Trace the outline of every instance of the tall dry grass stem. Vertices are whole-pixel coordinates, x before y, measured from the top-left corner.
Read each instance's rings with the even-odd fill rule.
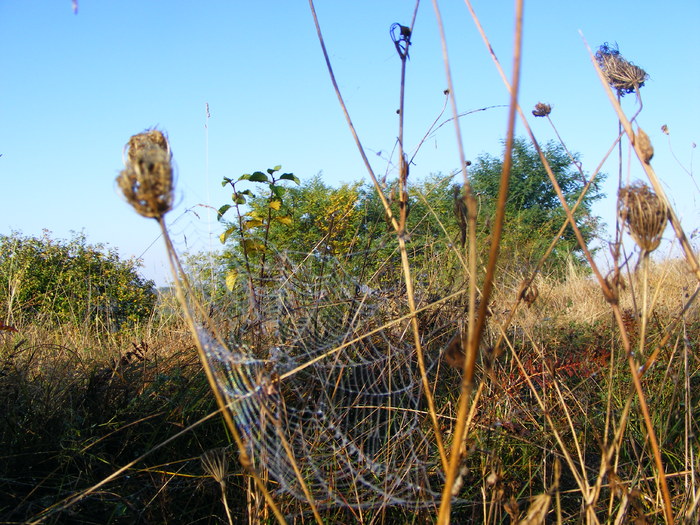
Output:
[[[287,523],[264,483],[256,472],[244,442],[228,409],[228,402],[218,388],[197,330],[193,309],[198,307],[197,302],[191,303],[187,297],[193,297],[192,290],[186,277],[171,239],[164,218],[166,213],[171,209],[173,197],[173,185],[170,146],[163,132],[152,130],[132,136],[127,145],[127,153],[126,168],[120,174],[117,181],[126,199],[139,214],[145,217],[154,218],[159,224],[166,248],[178,300],[182,306],[184,318],[193,337],[203,369],[218,406],[238,448],[240,461],[255,483],[256,487],[260,490],[279,523]],[[220,341],[216,328],[209,323],[208,329],[214,332]],[[209,315],[200,311],[200,318],[207,320]]]
[[[517,0],[515,10],[515,24],[513,54],[513,86],[510,92],[510,102],[507,127],[507,134],[494,227],[482,292],[482,298],[475,321],[473,323],[475,301],[471,300],[476,294],[476,276],[475,265],[471,265],[472,275],[470,305],[470,322],[467,338],[463,343],[465,359],[459,399],[449,468],[446,473],[445,481],[438,518],[438,524],[446,525],[450,522],[452,490],[462,458],[461,450],[466,431],[469,404],[473,382],[474,368],[479,345],[485,324],[490,295],[493,288],[496,265],[498,258],[505,214],[505,203],[507,198],[511,166],[521,62],[523,1]],[[451,80],[450,66],[445,33],[437,0],[432,0],[439,27],[446,73],[453,106],[453,115],[457,115],[456,99]],[[466,165],[462,145],[460,127],[455,117],[456,132],[460,153],[460,165],[463,170],[465,181],[465,192],[470,193],[466,172]],[[465,204],[469,213],[474,205],[472,196],[471,201],[465,193]],[[476,216],[468,222],[470,231],[475,231]],[[475,242],[470,242],[470,252],[475,251]]]
[[[434,401],[429,384],[418,324],[416,313],[413,285],[405,242],[404,228],[405,224],[405,215],[397,221],[391,210],[389,203],[370,164],[353,124],[336,81],[314,5],[313,0],[309,0],[309,4],[319,40],[330,77],[342,110],[376,192],[380,199],[386,215],[396,233],[400,249],[403,275],[406,286],[406,292],[409,309],[412,329],[421,379],[435,438],[436,444],[444,469],[448,463]],[[403,154],[401,140],[398,145],[401,149],[400,162],[403,170],[399,175],[405,179],[408,174],[407,160]],[[413,24],[415,20],[419,1],[414,11]],[[403,206],[403,213],[407,212],[407,207]],[[412,33],[411,27],[408,34]],[[402,119],[400,125],[402,130]]]

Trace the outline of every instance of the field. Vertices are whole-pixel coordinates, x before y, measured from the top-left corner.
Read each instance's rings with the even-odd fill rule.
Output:
[[[160,225],[172,270],[172,285],[158,290],[138,275],[138,266],[77,238],[68,243],[16,234],[0,238],[0,406],[0,523],[697,523],[700,518],[700,363],[696,349],[700,330],[698,256],[654,170],[652,141],[637,123],[646,73],[606,43],[590,55],[620,126],[607,155],[618,153],[619,175],[612,240],[600,247],[602,229],[592,210],[603,174],[585,172],[563,141],[539,145],[518,102],[521,28],[516,24],[513,78],[505,81],[512,95],[502,156],[466,161],[460,149],[460,172],[419,181],[409,178],[411,162],[403,149],[403,74],[394,180],[380,179],[367,163],[369,183],[330,188],[318,178],[304,181],[278,167],[221,181],[233,197],[220,209],[222,253],[178,254],[165,219],[175,200],[172,154],[166,133],[152,128],[129,138],[117,185],[137,214]],[[406,68],[412,28],[395,24],[390,32],[402,66]],[[539,103],[529,113],[554,125],[549,104]],[[638,111],[628,118],[621,106],[622,95],[636,97]],[[623,180],[632,163],[647,182]],[[518,117],[527,137],[514,136]],[[674,257],[660,255],[660,246],[671,246]],[[340,104],[354,133],[352,122],[338,90]],[[599,252],[610,254],[604,267]]]

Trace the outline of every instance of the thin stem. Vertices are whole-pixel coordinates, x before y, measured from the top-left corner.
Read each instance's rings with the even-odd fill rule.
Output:
[[[468,333],[462,382],[449,469],[446,474],[438,520],[439,524],[447,525],[450,515],[452,487],[456,478],[461,458],[459,453],[466,431],[467,410],[473,382],[474,367],[479,344],[485,323],[490,295],[492,291],[496,265],[499,253],[512,160],[512,152],[520,76],[522,41],[522,26],[523,4],[522,0],[516,0],[515,11],[515,27],[513,61],[513,87],[510,91],[511,98],[508,119],[507,139],[501,176],[497,209],[485,279],[482,291],[482,297],[475,324],[471,322],[474,310],[470,303],[470,329]],[[439,20],[444,55],[447,57],[445,36],[441,20]],[[440,18],[437,0],[432,1],[438,18]],[[475,213],[474,220],[470,222],[470,230],[475,228]],[[446,67],[449,75],[449,59],[446,59]],[[460,160],[462,165],[465,165],[462,151]],[[475,249],[474,243],[470,243],[470,251]],[[472,266],[472,280],[476,273]],[[450,86],[451,93],[454,101],[454,94]],[[453,113],[457,113],[455,104]],[[475,288],[472,293],[476,293]]]
[[[413,289],[405,244],[404,236],[399,233],[398,238],[401,255],[403,273],[406,283],[410,317],[416,345],[416,353],[425,397],[428,404],[429,412],[435,436],[436,444],[444,468],[448,464],[434,402],[427,375],[417,320],[415,316],[417,312],[413,296]],[[381,201],[387,216],[392,226],[397,233],[402,232],[402,228],[394,216],[375,174],[370,164],[353,124],[337,84],[331,63],[326,48],[313,0],[308,0],[322,50],[333,86],[349,127],[374,187]],[[401,163],[405,162],[405,158],[401,155]],[[414,23],[417,9],[414,12]]]
[[[286,521],[265,485],[253,468],[252,462],[242,438],[228,408],[228,403],[224,398],[218,386],[201,341],[197,334],[197,329],[192,312],[186,297],[186,290],[190,291],[188,282],[184,275],[180,262],[167,230],[163,217],[158,220],[166,246],[168,258],[173,276],[177,297],[183,309],[183,314],[190,330],[194,337],[199,357],[210,387],[214,394],[218,406],[221,410],[226,425],[233,437],[238,449],[240,462],[247,471],[262,494],[280,524],[286,524]]]

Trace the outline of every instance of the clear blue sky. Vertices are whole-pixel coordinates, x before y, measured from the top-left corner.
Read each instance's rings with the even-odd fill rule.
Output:
[[[65,239],[71,230],[84,231],[91,242],[118,247],[122,256],[144,255],[144,274],[160,283],[167,281],[164,252],[155,223],[138,217],[117,195],[114,179],[121,167],[122,147],[131,135],[154,125],[168,132],[178,169],[178,206],[169,216],[180,249],[196,251],[218,244],[219,227],[198,204],[222,205],[230,198],[220,179],[278,165],[304,179],[322,171],[329,184],[368,179],[344,121],[326,70],[307,2],[286,0],[251,1],[79,1],[79,14],[73,14],[70,0],[0,0],[0,181],[0,234],[16,230],[35,236],[44,228]],[[689,168],[693,142],[700,142],[700,63],[700,1],[694,0],[660,2],[644,0],[610,2],[526,1],[521,104],[528,109],[541,100],[554,106],[552,117],[570,148],[581,153],[585,170],[592,171],[616,135],[616,119],[590,63],[578,32],[580,28],[592,46],[615,41],[625,57],[644,68],[652,76],[642,91],[645,108],[639,120],[655,146],[654,164],[689,232],[700,225],[696,202],[700,192],[672,157],[661,125],[668,124],[675,153]],[[392,22],[409,23],[415,3],[411,0],[318,0],[316,5],[338,81],[364,145],[371,152],[391,152],[397,132],[399,61],[388,34]],[[441,0],[459,111],[507,103],[508,96],[462,2]],[[446,84],[432,1],[421,1],[407,75],[406,146],[416,145],[442,106]],[[467,159],[485,152],[499,155],[505,130],[506,109],[493,109],[462,120]],[[498,55],[509,69],[512,43],[513,2],[475,0],[474,5]],[[410,173],[413,178],[458,167],[453,128],[445,125],[421,150]],[[608,199],[595,210],[612,224],[615,205],[615,164],[609,164]],[[541,142],[554,137],[544,119],[531,122]],[[380,156],[370,154],[376,170],[383,174],[388,164]],[[623,99],[628,111],[633,107],[633,95]],[[206,102],[211,113],[207,129]],[[642,176],[636,167],[630,176]]]

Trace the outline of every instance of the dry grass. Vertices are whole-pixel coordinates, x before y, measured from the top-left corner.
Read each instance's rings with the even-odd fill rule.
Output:
[[[569,202],[560,202],[589,267],[571,263],[564,279],[540,273],[549,251],[531,273],[514,276],[498,269],[499,227],[505,208],[505,191],[501,194],[488,259],[477,261],[487,250],[477,244],[475,203],[467,177],[454,195],[460,231],[445,232],[445,239],[408,244],[408,164],[403,153],[403,96],[398,120],[400,211],[395,216],[367,159],[339,91],[343,111],[395,233],[400,262],[386,279],[394,290],[368,324],[396,347],[407,341],[414,350],[421,403],[410,410],[423,416],[421,445],[436,467],[426,475],[440,482],[443,499],[363,508],[363,500],[321,509],[308,485],[333,478],[344,458],[326,458],[319,468],[313,454],[323,433],[309,428],[305,454],[298,457],[285,436],[285,421],[277,413],[260,411],[266,421],[250,421],[256,430],[238,428],[230,392],[225,398],[209,363],[193,317],[200,317],[221,347],[228,320],[212,320],[196,301],[172,246],[163,217],[172,208],[173,180],[170,149],[164,133],[154,130],[133,136],[127,146],[127,160],[117,182],[135,211],[160,223],[172,261],[180,306],[161,305],[163,316],[132,332],[87,333],[71,325],[46,333],[38,325],[0,332],[0,402],[9,407],[0,420],[0,439],[6,446],[0,460],[0,520],[15,522],[190,522],[222,519],[220,497],[227,521],[284,522],[287,515],[300,522],[424,523],[471,522],[496,523],[616,523],[697,522],[699,511],[700,362],[695,346],[700,334],[700,313],[695,301],[700,271],[686,238],[652,171],[653,146],[641,128],[635,133],[611,92],[638,94],[648,75],[605,44],[593,58],[629,140],[655,190],[641,184],[618,189],[619,232],[624,225],[641,250],[639,268],[619,259],[621,245],[613,246],[618,265],[604,278],[577,226]],[[520,115],[536,149],[542,152],[516,99],[521,48],[516,37],[512,82],[508,80],[469,2],[476,24],[511,95],[507,141],[511,144],[516,116]],[[283,377],[260,366],[257,377],[247,376],[246,394],[277,397],[285,404]],[[669,219],[686,254],[686,261],[653,261],[649,256],[658,246]],[[402,457],[368,471],[342,472],[357,493],[391,474],[388,470],[406,460]],[[262,456],[276,454],[291,477],[276,477]],[[387,381],[393,370],[375,370],[379,359],[364,363],[373,382]],[[237,448],[239,462],[231,469],[224,449],[227,430]],[[405,69],[411,30],[401,25],[403,44],[396,46]],[[400,455],[400,445],[388,434],[382,458]],[[510,146],[505,150],[501,188],[508,187]],[[334,86],[338,89],[315,12],[317,30]],[[532,115],[549,118],[551,106],[539,102]],[[454,93],[445,44],[445,67],[450,93]],[[462,143],[456,104],[452,98],[458,144]],[[290,496],[282,482],[297,486],[297,500]],[[270,438],[270,448],[255,442],[256,435]],[[267,355],[266,348],[252,348],[252,356]],[[561,191],[543,155],[553,187]],[[212,491],[206,477],[216,480],[219,491]],[[223,412],[227,426],[212,423]],[[361,394],[375,384],[354,385]],[[354,441],[340,450],[360,450]],[[362,409],[406,409],[393,405]],[[323,357],[335,356],[335,349],[324,349]],[[311,362],[284,373],[289,377]],[[454,367],[442,366],[441,355]]]
[[[537,277],[535,284],[540,294],[530,308],[520,308],[507,331],[508,350],[495,362],[492,372],[481,370],[482,396],[468,435],[471,449],[460,475],[462,495],[475,501],[474,506],[457,506],[452,518],[496,523],[508,516],[519,519],[538,515],[547,499],[550,516],[560,514],[562,523],[577,520],[584,473],[594,486],[602,452],[611,454],[610,472],[603,475],[595,509],[598,515],[622,515],[653,520],[656,495],[644,429],[631,411],[624,415],[630,384],[625,368],[620,339],[603,295],[591,277],[572,267],[565,281]],[[44,333],[37,327],[3,335],[0,394],[9,408],[2,423],[2,440],[6,445],[0,487],[0,516],[6,520],[25,520],[67,494],[94,482],[214,409],[188,336],[181,324],[170,313],[166,320],[132,332],[100,339],[67,327],[58,332]],[[109,490],[82,501],[80,506],[51,517],[49,523],[71,516],[89,522],[102,512],[173,522],[192,520],[197,516],[225,516],[220,503],[240,502],[231,506],[232,521],[245,506],[247,488],[236,467],[227,476],[223,461],[215,460],[207,473],[219,483],[218,499],[210,484],[202,484],[199,454],[223,445],[219,425],[203,425],[109,484]],[[697,448],[691,438],[699,421],[697,387],[700,365],[690,345],[700,332],[697,306],[691,306],[645,378],[645,390],[653,401],[662,453],[666,459],[674,506],[680,512],[692,509]],[[652,262],[648,271],[650,322],[647,328],[648,347],[659,342],[694,290],[694,277],[680,260]],[[635,298],[643,274],[633,273],[626,277],[620,306],[630,313],[629,337],[639,340],[639,300]],[[518,284],[497,290],[488,330],[494,339],[506,311],[518,296]],[[437,406],[448,407],[456,401],[451,385],[459,384],[459,376],[447,370],[435,395]],[[455,314],[450,306],[441,313],[424,314],[422,326],[441,325]],[[322,514],[329,519],[352,520],[339,509]],[[407,519],[400,508],[383,511],[399,521]],[[430,523],[435,516],[428,510],[415,515]],[[365,511],[362,516],[370,522],[382,514]],[[289,513],[300,506],[280,500]],[[444,335],[426,348],[428,352],[444,340]],[[613,440],[617,428],[625,439]],[[671,376],[687,380],[669,382]],[[444,431],[449,443],[450,425]]]

